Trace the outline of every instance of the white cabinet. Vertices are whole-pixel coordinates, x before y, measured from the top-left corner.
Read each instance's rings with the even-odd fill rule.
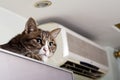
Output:
[[[73,80],[73,78],[72,73],[62,69],[54,67],[51,66],[43,63],[39,61],[29,58],[23,56],[18,54],[3,50],[4,49],[0,49],[0,80]]]

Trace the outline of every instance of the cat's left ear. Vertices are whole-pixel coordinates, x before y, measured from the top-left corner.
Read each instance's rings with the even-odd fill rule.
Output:
[[[53,38],[56,38],[59,33],[61,30],[61,28],[56,28],[58,29],[55,29],[50,32]]]
[[[37,30],[37,26],[36,23],[34,19],[30,17],[27,22],[25,26],[25,33],[27,34],[31,32],[33,32]]]

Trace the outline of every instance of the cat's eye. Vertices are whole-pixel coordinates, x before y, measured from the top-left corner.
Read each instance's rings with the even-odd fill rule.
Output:
[[[36,39],[38,43],[42,43],[42,39],[40,38],[38,38]]]
[[[49,45],[52,46],[53,44],[53,42],[49,42]]]

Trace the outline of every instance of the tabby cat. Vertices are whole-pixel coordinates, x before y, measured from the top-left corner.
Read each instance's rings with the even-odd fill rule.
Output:
[[[27,56],[31,58],[33,58],[41,61],[45,61],[55,53],[57,46],[55,40],[55,39],[61,30],[60,28],[57,28],[51,31],[47,31],[40,29],[37,28],[35,20],[33,18],[29,18],[25,26],[25,30],[20,34],[19,34],[13,38],[7,43],[2,45],[0,45],[1,48],[17,53],[22,55]]]

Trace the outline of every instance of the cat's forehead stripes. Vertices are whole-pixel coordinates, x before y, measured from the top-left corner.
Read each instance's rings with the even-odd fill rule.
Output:
[[[50,32],[46,31],[42,31],[40,36],[41,36],[42,39],[46,41],[47,39],[48,41],[51,40]]]
[[[47,31],[42,31],[42,37],[44,37],[48,38],[50,35],[51,34]]]
[[[25,33],[22,34],[23,38],[32,39],[37,38],[35,37],[40,37],[40,32],[42,31],[39,30],[37,31],[35,31],[28,34],[23,34]]]

